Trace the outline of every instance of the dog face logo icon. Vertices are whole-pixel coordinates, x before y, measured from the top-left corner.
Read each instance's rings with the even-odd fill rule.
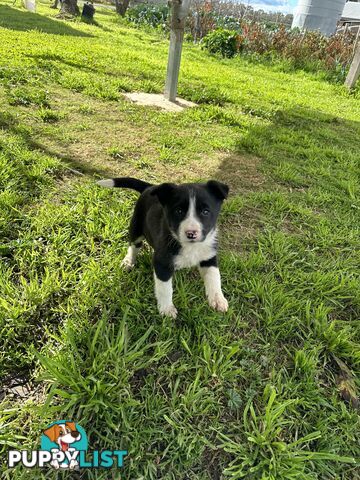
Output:
[[[59,421],[52,424],[44,430],[41,439],[41,449],[52,452],[52,458],[51,465],[55,468],[73,469],[78,468],[79,464],[78,457],[80,451],[87,451],[87,438],[84,429],[79,425],[69,421]]]
[[[81,436],[80,432],[77,430],[74,422],[66,422],[63,424],[55,424],[47,429],[43,432],[52,442],[57,443],[62,451],[67,451],[71,444],[80,440]]]

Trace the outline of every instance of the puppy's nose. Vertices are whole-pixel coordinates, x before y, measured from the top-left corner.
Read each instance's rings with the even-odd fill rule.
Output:
[[[188,239],[193,240],[197,238],[198,234],[199,233],[195,230],[188,230],[184,232],[186,233],[185,234]]]
[[[79,436],[79,432],[77,431],[71,431],[71,435],[73,438],[77,438]]]

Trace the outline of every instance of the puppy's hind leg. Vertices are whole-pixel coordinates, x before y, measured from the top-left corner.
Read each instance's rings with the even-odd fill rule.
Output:
[[[129,270],[133,268],[135,264],[137,255],[142,245],[142,241],[144,237],[142,234],[142,224],[141,220],[135,209],[135,211],[131,221],[129,233],[129,238],[130,242],[127,253],[123,260],[121,264],[124,269]]]
[[[137,255],[141,247],[142,243],[142,238],[139,238],[135,243],[131,243],[128,248],[126,256],[124,258],[121,263],[122,267],[126,270],[130,270],[134,267],[136,260]]]

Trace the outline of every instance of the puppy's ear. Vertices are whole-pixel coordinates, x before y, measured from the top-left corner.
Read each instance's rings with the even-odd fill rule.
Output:
[[[75,431],[77,430],[74,422],[68,422],[64,423],[72,430],[70,431]]]
[[[161,204],[164,206],[167,204],[169,199],[173,193],[176,188],[176,185],[172,183],[164,183],[154,188],[151,194],[157,196]]]
[[[209,181],[208,181],[206,185],[211,194],[213,194],[217,199],[222,200],[226,199],[228,195],[229,191],[229,187],[225,184],[217,181],[211,180]]]
[[[56,440],[59,436],[60,431],[61,427],[60,428],[58,424],[55,424],[42,432],[53,442],[56,442]]]

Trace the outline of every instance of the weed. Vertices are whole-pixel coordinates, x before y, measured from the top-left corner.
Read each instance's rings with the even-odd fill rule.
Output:
[[[41,108],[38,111],[38,115],[41,120],[46,123],[53,123],[59,121],[62,116],[60,113],[55,111],[50,108],[39,107]]]

